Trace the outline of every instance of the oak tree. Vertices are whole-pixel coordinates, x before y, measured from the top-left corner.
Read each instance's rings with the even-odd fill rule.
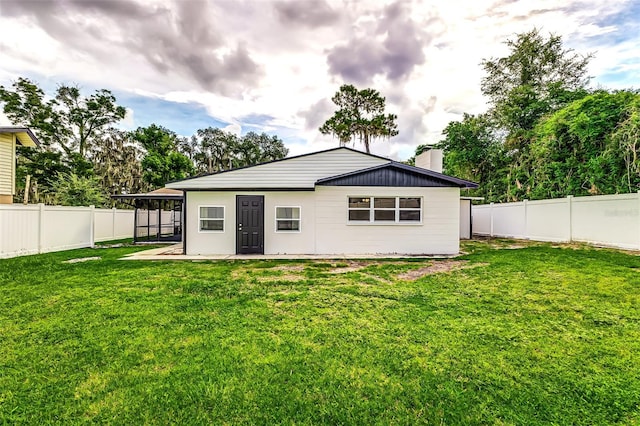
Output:
[[[373,140],[379,138],[389,138],[398,135],[396,114],[385,114],[385,99],[374,89],[359,90],[352,85],[344,84],[332,98],[338,109],[318,130],[324,134],[331,134],[339,139],[341,147],[351,141],[357,139],[364,144],[366,152],[370,153],[370,145]]]

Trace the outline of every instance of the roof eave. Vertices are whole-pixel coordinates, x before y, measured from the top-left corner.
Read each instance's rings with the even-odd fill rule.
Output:
[[[8,127],[0,127],[0,133],[4,133],[15,134],[18,141],[22,146],[31,147],[40,147],[40,142],[33,132],[29,128],[25,127],[20,127],[14,126]]]
[[[225,192],[276,192],[290,191],[294,192],[303,191],[315,191],[315,186],[311,187],[305,187],[307,186],[303,187],[173,187],[173,189],[178,189],[186,192],[189,191],[195,192],[202,191]]]

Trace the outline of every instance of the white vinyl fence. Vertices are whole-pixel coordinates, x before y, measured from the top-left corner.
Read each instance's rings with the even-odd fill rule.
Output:
[[[584,242],[621,248],[640,250],[640,191],[637,193],[597,196],[577,197],[569,196],[565,198],[498,204],[478,205],[472,207],[473,233],[480,235],[557,242]]]
[[[31,205],[8,204],[0,206],[0,258],[4,258],[93,246],[96,242],[133,237],[134,223],[134,210],[98,209],[93,207],[76,207],[48,206],[43,204]]]

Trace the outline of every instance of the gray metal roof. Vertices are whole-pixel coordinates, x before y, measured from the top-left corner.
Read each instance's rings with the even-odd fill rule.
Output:
[[[249,190],[257,191],[276,190],[303,190],[313,191],[316,185],[383,186],[415,186],[419,187],[432,186],[471,188],[476,188],[478,184],[429,170],[396,162],[386,158],[343,147],[327,150],[221,172],[168,183],[167,188],[186,190],[215,190],[220,191]]]
[[[323,186],[378,186],[401,187],[447,187],[476,188],[479,186],[475,183],[439,173],[430,170],[391,161],[392,162],[361,170],[357,170],[340,175],[324,178],[317,181],[317,184]]]
[[[175,189],[194,190],[313,190],[318,179],[388,163],[392,160],[344,147],[319,152],[292,157],[238,169],[231,170],[209,175],[168,183],[166,187]]]

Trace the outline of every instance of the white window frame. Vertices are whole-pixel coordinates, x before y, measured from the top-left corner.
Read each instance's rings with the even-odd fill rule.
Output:
[[[301,223],[302,215],[302,210],[301,206],[281,205],[277,205],[279,206],[275,206],[274,213],[274,232],[279,233],[300,233],[302,228],[302,221]],[[278,208],[297,208],[299,211],[299,218],[295,219],[296,218],[278,218],[277,215]],[[278,220],[298,220],[298,230],[278,230]]]
[[[386,225],[415,226],[422,225],[423,223],[424,212],[423,208],[424,204],[424,197],[420,196],[408,195],[399,196],[387,195],[374,196],[366,195],[349,195],[347,198],[347,225],[373,225],[382,226]],[[349,208],[349,198],[366,198],[370,199],[370,205],[368,209],[364,208]],[[375,198],[395,198],[395,208],[375,208]],[[400,221],[400,211],[420,211],[420,221]],[[400,198],[416,198],[420,199],[420,208],[400,208]],[[375,210],[381,210],[394,211],[394,220],[389,220],[383,221],[381,220],[375,221]],[[353,210],[356,211],[369,211],[369,221],[361,220],[363,221],[351,220],[349,218],[349,212]]]
[[[198,233],[224,233],[226,226],[226,206],[222,205],[198,205]],[[222,208],[223,210],[223,214],[222,218],[205,218],[201,217],[201,208],[211,208],[209,207]],[[203,230],[201,224],[202,226],[202,220],[222,220],[222,230]]]

